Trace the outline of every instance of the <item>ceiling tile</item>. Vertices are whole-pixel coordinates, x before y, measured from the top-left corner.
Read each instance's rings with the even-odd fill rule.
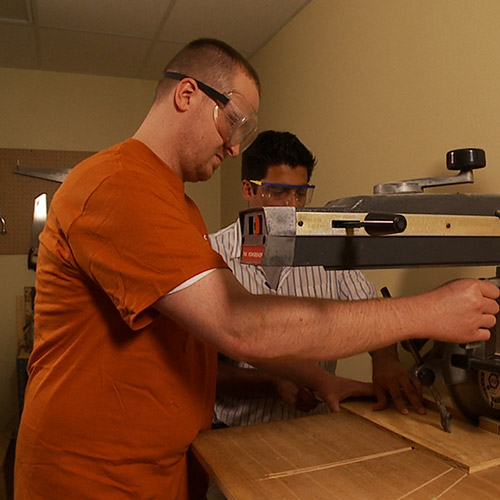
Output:
[[[137,77],[141,79],[152,80],[160,80],[162,73],[170,59],[177,54],[179,50],[183,48],[184,43],[168,42],[159,42],[154,42],[151,51],[147,57],[143,67],[140,71]],[[244,57],[249,57],[250,53],[241,52]]]
[[[160,39],[167,41],[181,41],[185,43],[202,36],[220,39],[244,52],[253,54],[284,26],[310,0],[208,0],[201,2],[197,0],[183,0],[176,3],[161,32]]]
[[[159,80],[165,67],[170,60],[184,45],[183,43],[165,42],[154,42],[151,51],[148,55],[144,64],[137,76],[142,79]]]
[[[135,78],[141,66],[150,44],[149,41],[130,38],[81,32],[74,32],[41,28],[39,34],[41,49],[41,69],[45,70],[78,73],[87,73],[99,75],[109,75]]]
[[[29,17],[29,22],[0,20],[0,66],[125,77],[149,79],[158,79],[167,62],[185,43],[200,37],[211,37],[223,40],[233,46],[246,57],[250,57],[281,29],[302,8],[311,0],[0,0],[0,16]]]
[[[12,67],[26,69],[38,69],[38,65],[34,30],[33,26],[14,24],[9,24],[2,27],[0,31],[0,67]]]
[[[0,20],[9,20],[15,22],[23,23],[27,23],[31,21],[31,13],[29,8],[28,10],[29,3],[25,0],[2,0],[0,3]]]
[[[46,0],[37,0],[37,8],[36,12],[39,25],[45,27],[59,28],[130,36],[151,39],[158,30],[163,19],[168,10],[172,0]]]

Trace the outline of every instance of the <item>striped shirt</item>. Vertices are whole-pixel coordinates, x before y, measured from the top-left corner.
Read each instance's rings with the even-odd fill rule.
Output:
[[[366,299],[376,297],[376,291],[374,285],[366,279],[360,271],[327,271],[321,266],[287,267],[282,268],[276,288],[270,286],[264,267],[241,264],[240,258],[241,250],[241,233],[238,221],[209,236],[211,245],[223,258],[241,284],[252,293],[347,300]],[[222,422],[229,426],[254,424],[328,412],[328,407],[322,402],[315,410],[305,413],[295,409],[286,404],[279,398],[261,398],[227,397],[217,395],[214,412],[214,422]],[[336,366],[336,361],[322,361],[319,365],[334,374]],[[254,369],[251,365],[224,357],[224,361],[242,368]]]

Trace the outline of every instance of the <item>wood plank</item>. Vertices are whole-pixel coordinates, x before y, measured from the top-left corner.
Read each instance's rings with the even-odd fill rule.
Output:
[[[484,417],[479,417],[479,427],[482,429],[495,434],[500,434],[500,421],[492,418]]]
[[[347,401],[340,406],[345,409],[401,436],[409,440],[417,446],[431,451],[451,461],[468,472],[473,473],[500,465],[500,437],[470,424],[456,420],[452,420],[452,433],[447,433],[442,430],[440,424],[440,417],[438,413],[428,409],[426,415],[419,415],[414,413],[404,416],[392,407],[378,413],[372,410],[373,403],[364,401]]]
[[[305,498],[326,499],[338,498],[347,499],[394,499],[403,497],[427,483],[434,483],[435,491],[443,491],[452,481],[452,476],[440,483],[438,479],[454,470],[453,466],[438,457],[424,451],[412,449],[404,439],[376,426],[364,418],[344,412],[334,414],[321,415],[265,424],[200,432],[193,445],[194,453],[228,499],[247,500],[273,498],[301,499]]]

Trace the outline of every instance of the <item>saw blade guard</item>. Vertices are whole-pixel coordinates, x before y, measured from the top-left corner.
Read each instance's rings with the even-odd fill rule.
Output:
[[[426,366],[432,370],[436,376],[442,378],[457,408],[469,419],[477,423],[478,417],[483,416],[500,419],[500,326],[498,322],[490,331],[491,335],[489,340],[470,344],[460,344],[435,342],[432,348],[423,358]],[[497,276],[486,280],[500,287],[499,269],[497,267]]]

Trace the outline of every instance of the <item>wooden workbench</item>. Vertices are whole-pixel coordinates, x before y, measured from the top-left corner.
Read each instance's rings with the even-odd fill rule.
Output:
[[[229,500],[296,499],[407,499],[500,499],[500,436],[454,420],[451,435],[442,431],[439,424],[439,414],[429,410],[424,417],[413,413],[404,417],[391,408],[381,412],[372,412],[372,402],[352,402],[344,404],[340,413],[242,427],[205,431],[198,436],[193,445],[194,454]]]

